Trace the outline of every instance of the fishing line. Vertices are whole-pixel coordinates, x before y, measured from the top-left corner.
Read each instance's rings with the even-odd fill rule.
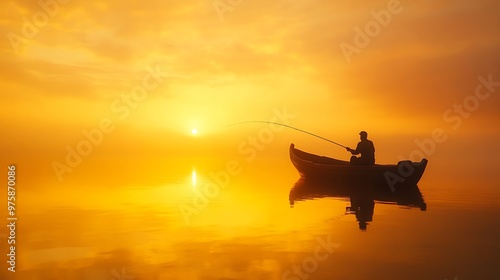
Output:
[[[227,127],[236,125],[240,124],[251,123],[264,123],[277,125],[289,128],[308,134],[319,138],[339,146],[344,148],[348,148],[347,147],[338,143],[323,137],[307,131],[291,126],[285,124],[267,121],[245,121],[241,122],[235,123],[225,126]]]

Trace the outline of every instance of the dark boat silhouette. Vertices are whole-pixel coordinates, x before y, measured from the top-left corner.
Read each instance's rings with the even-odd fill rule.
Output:
[[[404,185],[412,186],[417,184],[424,172],[427,165],[427,159],[422,159],[421,162],[401,161],[397,164],[387,165],[376,164],[368,166],[361,166],[351,165],[349,162],[305,152],[295,148],[294,144],[292,143],[289,150],[291,161],[302,177],[307,178],[312,180],[334,182],[338,184],[346,184],[350,185],[354,184],[382,186],[392,190],[399,186]]]

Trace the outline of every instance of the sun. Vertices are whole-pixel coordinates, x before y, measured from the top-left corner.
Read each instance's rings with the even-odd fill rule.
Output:
[[[198,131],[196,128],[193,128],[191,131],[192,135],[197,135]]]

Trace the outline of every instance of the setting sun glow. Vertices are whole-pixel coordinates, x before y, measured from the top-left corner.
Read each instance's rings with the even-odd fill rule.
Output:
[[[101,279],[350,279],[500,279],[500,126],[500,0],[259,1],[225,0],[178,1],[173,0],[131,1],[9,0],[0,10],[0,127],[2,131],[0,166],[0,279],[52,279],[56,280]]]

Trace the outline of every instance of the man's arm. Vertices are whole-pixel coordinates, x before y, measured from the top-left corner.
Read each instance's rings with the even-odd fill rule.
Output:
[[[350,148],[348,148],[346,149],[354,155],[358,155],[360,152],[360,143],[358,143],[356,149],[354,150]]]

